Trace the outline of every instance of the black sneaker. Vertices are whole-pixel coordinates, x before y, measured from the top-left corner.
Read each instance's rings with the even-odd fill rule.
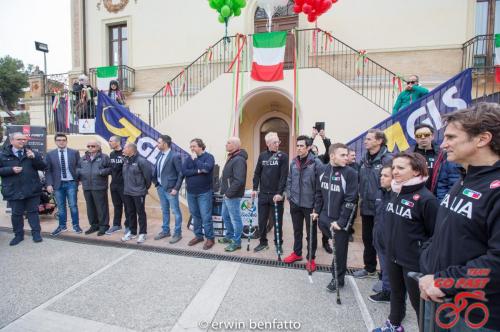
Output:
[[[106,234],[106,231],[104,230],[99,230],[97,234],[97,236],[102,236]]]
[[[335,292],[337,288],[336,284],[336,280],[334,279],[332,279],[330,283],[327,285],[326,289],[331,292]],[[344,287],[344,282],[339,282],[339,286],[340,288]]]
[[[85,231],[85,235],[88,235],[99,231],[99,229],[97,228],[91,227]]]
[[[260,251],[269,249],[269,246],[266,244],[259,244],[258,246],[254,248],[254,252],[258,252]]]
[[[388,291],[384,290],[380,292],[373,295],[369,296],[369,300],[376,303],[390,303],[390,291]]]

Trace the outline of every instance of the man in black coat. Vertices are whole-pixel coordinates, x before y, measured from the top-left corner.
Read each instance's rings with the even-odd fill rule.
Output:
[[[19,244],[24,238],[24,221],[23,212],[27,211],[28,221],[32,230],[33,241],[38,243],[42,241],[38,210],[42,188],[38,172],[45,170],[46,166],[42,158],[39,154],[32,151],[27,144],[27,140],[26,136],[19,132],[10,135],[10,140],[11,144],[7,145],[0,154],[0,175],[2,178],[2,193],[3,199],[8,201],[12,209],[12,215],[11,220],[15,237],[11,240],[10,245],[13,246]]]

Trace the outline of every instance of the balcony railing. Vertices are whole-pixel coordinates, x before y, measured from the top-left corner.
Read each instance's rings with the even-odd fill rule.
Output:
[[[124,92],[128,92],[129,93],[134,91],[135,87],[135,70],[128,66],[124,65],[120,65],[118,68],[118,81],[120,89]],[[97,87],[97,78],[96,74],[97,72],[97,68],[89,68],[89,75],[90,83],[93,87]]]
[[[295,38],[288,38],[286,43],[296,43],[291,47],[287,46],[285,56],[285,63],[294,57],[292,52],[296,49],[298,55],[297,64],[297,69],[314,68],[319,68],[389,113],[391,112],[398,93],[394,88],[402,81],[396,74],[369,58],[362,52],[358,51],[337,39],[329,33],[319,29],[307,29],[303,30],[297,30]],[[238,51],[236,35],[226,38],[222,38],[186,67],[155,93],[150,101],[150,124],[155,126],[178,109],[191,98],[222,74],[227,72]],[[248,35],[246,44],[242,47],[240,70],[244,72],[251,70],[252,58],[252,35]]]

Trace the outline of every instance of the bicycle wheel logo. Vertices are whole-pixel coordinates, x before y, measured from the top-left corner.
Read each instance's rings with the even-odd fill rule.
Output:
[[[477,329],[483,327],[488,322],[489,316],[489,310],[484,303],[486,301],[485,292],[477,290],[472,292],[462,292],[456,295],[454,302],[441,304],[436,311],[435,318],[436,324],[443,329],[450,329],[456,325],[460,317],[460,313],[465,310],[464,315],[464,320],[467,326],[472,329]],[[482,312],[483,319],[478,322],[472,322],[469,317],[472,311]],[[471,299],[483,302],[476,302],[470,305],[469,306],[468,299]]]

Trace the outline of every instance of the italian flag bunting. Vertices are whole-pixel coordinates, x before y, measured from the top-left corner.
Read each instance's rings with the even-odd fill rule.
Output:
[[[253,58],[251,76],[254,80],[267,82],[283,80],[284,59],[287,33],[286,31],[276,31],[274,32],[262,33],[253,35]]]
[[[99,67],[96,69],[97,83],[97,89],[106,91],[109,90],[109,85],[112,80],[118,80],[118,66],[109,66],[107,67]]]
[[[495,67],[495,79],[496,83],[500,83],[500,34],[495,34],[495,59],[494,63]]]

